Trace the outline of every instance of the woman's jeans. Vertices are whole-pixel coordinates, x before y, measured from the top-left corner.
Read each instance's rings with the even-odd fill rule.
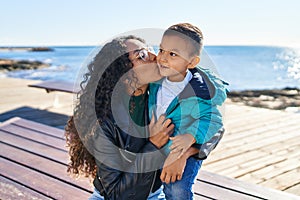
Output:
[[[153,193],[150,193],[150,194],[147,200],[165,200],[165,196],[163,192],[163,187],[161,187]],[[93,193],[91,197],[87,200],[104,200],[104,199],[103,195],[102,197],[99,191],[95,188]]]
[[[163,185],[164,189],[163,190],[167,200],[192,200],[193,198],[193,194],[192,187],[197,176],[197,175],[202,163],[202,160],[198,160],[192,157],[189,157],[187,161],[182,178],[182,179],[173,183],[166,184],[165,182]]]

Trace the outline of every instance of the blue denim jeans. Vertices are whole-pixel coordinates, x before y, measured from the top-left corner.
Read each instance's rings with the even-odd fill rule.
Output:
[[[182,176],[182,179],[173,183],[165,184],[164,182],[163,186],[164,188],[163,190],[167,200],[192,200],[193,198],[193,194],[192,187],[202,163],[202,160],[198,160],[192,157],[190,157],[187,161],[186,166],[184,170],[184,172]]]
[[[94,192],[93,193],[89,198],[88,200],[104,200],[104,198],[96,188],[94,188]]]
[[[154,192],[149,194],[149,196],[147,200],[165,200],[165,196],[163,192],[163,187],[162,185],[159,189]],[[103,195],[102,197],[99,191],[95,188],[93,193],[91,197],[90,196],[88,200],[104,200],[104,199]]]

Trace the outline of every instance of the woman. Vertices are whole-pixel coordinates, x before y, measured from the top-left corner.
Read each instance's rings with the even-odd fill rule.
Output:
[[[148,83],[161,79],[156,65],[155,56],[148,52],[144,40],[131,36],[115,38],[103,47],[88,66],[89,72],[85,74],[85,79],[81,84],[82,90],[74,110],[74,114],[68,122],[65,132],[71,160],[68,171],[78,175],[83,174],[94,178],[95,191],[91,199],[95,197],[101,199],[100,193],[106,199],[145,199],[153,197],[157,199],[160,192],[159,170],[165,158],[158,150],[167,142],[174,128],[170,120],[166,120],[162,117],[154,124],[153,120],[149,126],[150,134],[145,126],[147,122],[147,92]]]

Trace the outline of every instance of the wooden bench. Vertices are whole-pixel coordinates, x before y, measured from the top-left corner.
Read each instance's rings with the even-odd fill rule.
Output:
[[[45,81],[35,84],[30,84],[27,86],[32,87],[38,88],[45,89],[47,93],[49,93],[55,91],[71,93],[76,93],[80,90],[79,89],[74,87],[74,84],[70,82],[60,81]]]
[[[73,83],[64,81],[45,81],[35,84],[30,84],[27,86],[31,87],[43,89],[45,89],[47,93],[54,92],[62,92],[76,94],[80,91],[80,89],[75,87],[75,86]],[[53,107],[58,107],[60,106],[59,95],[57,94],[56,93],[53,102]]]
[[[68,160],[68,154],[65,145],[63,130],[20,118],[16,117],[0,124],[0,153],[1,166],[0,171],[0,182],[1,186],[0,195],[0,199],[18,198],[23,199],[86,199],[91,195],[93,188],[89,181],[85,178],[77,179],[70,178],[66,172]],[[202,170],[200,170],[195,186],[195,199],[239,199],[299,199],[299,197],[290,194],[275,190],[269,189],[239,181]]]

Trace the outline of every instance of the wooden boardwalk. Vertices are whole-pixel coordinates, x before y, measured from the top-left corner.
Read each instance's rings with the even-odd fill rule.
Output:
[[[39,199],[87,199],[92,193],[92,186],[85,177],[77,180],[70,178],[66,172],[68,160],[68,155],[65,146],[65,141],[63,137],[63,130],[42,124],[15,117],[0,124],[0,147],[1,151],[0,158],[1,165],[0,174],[2,189],[0,193],[0,198],[4,199],[15,198],[17,195],[23,199],[32,199],[33,197]],[[296,196],[289,194],[253,185],[228,178],[202,170],[201,170],[195,184],[195,199],[203,200],[216,199],[279,199],[299,199]],[[19,190],[17,194],[12,191]]]
[[[300,134],[300,114],[256,108],[229,103],[226,106],[225,124],[226,132],[221,142],[217,148],[204,163],[202,169],[209,172],[206,174],[208,177],[210,172],[227,177],[220,176],[219,178],[224,178],[229,177],[241,180],[240,184],[245,183],[253,183],[266,187],[280,190],[300,196],[300,142],[299,138]],[[0,122],[20,114],[26,117],[30,117],[33,110],[38,111],[46,111],[53,114],[52,119],[40,117],[37,111],[36,116],[31,120],[61,128],[65,125],[65,120],[59,120],[54,114],[57,114],[63,118],[72,114],[72,109],[73,95],[64,93],[53,92],[47,94],[44,90],[26,87],[27,85],[36,83],[38,81],[32,81],[6,78],[0,80],[0,94],[2,98],[0,100]],[[11,180],[1,178],[0,182],[2,187],[11,185]],[[53,104],[58,94],[60,104]],[[31,191],[27,191],[23,195],[29,195],[33,193],[39,195]],[[49,123],[54,119],[58,121],[54,124]],[[18,192],[18,186],[14,189]]]
[[[222,140],[216,149],[205,162],[202,168],[211,172],[248,182],[300,195],[300,117],[300,113],[290,113],[279,111],[251,107],[233,104],[226,104],[225,121],[226,132]]]

